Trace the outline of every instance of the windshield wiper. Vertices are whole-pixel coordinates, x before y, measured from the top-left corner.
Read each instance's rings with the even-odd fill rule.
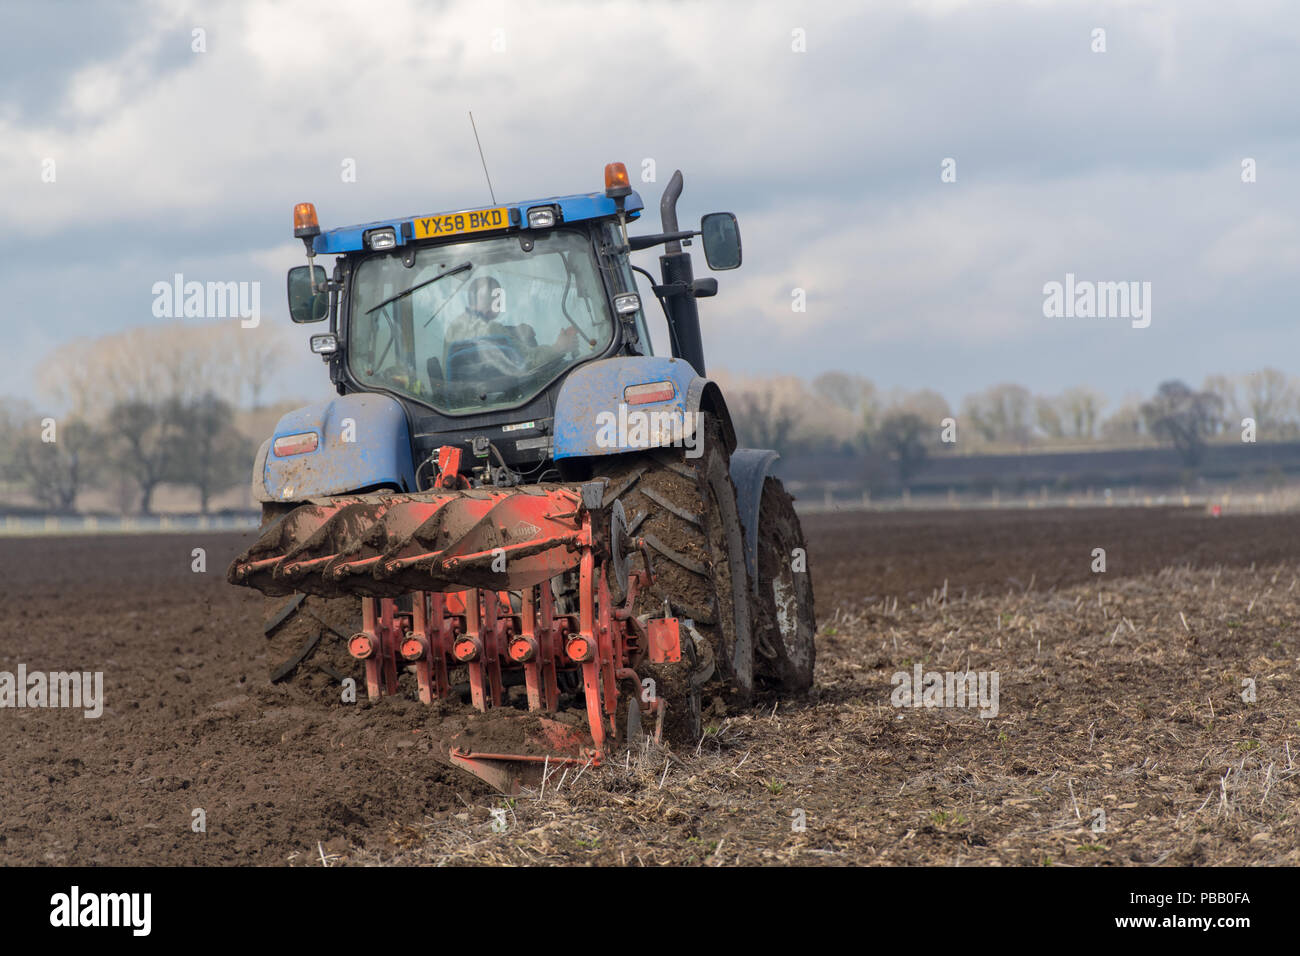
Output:
[[[401,299],[430,284],[448,276],[462,272],[473,268],[471,261],[465,261],[438,274],[429,279],[412,286],[384,300],[367,311],[367,316],[381,308]]]

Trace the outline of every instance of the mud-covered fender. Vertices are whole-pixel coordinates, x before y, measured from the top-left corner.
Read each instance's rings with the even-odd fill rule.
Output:
[[[618,454],[648,448],[686,444],[688,453],[698,445],[694,431],[695,412],[708,412],[720,422],[729,453],[736,446],[735,432],[720,389],[714,382],[697,375],[692,364],[682,359],[654,356],[626,356],[594,361],[572,371],[561,387],[556,400],[553,457],[557,459]],[[624,392],[629,386],[665,382],[673,383],[673,397],[651,403],[628,405]],[[639,431],[627,416],[647,416],[650,427]],[[621,440],[631,435],[633,445]]]
[[[762,493],[765,482],[780,454],[773,450],[749,449],[737,449],[731,455],[730,472],[737,496],[737,509],[743,526],[745,543],[745,559],[750,572],[754,593],[758,594],[759,582],[757,565]]]
[[[402,490],[416,490],[407,416],[399,402],[387,395],[361,393],[346,395],[292,411],[281,418],[271,438],[264,442],[255,461],[252,484],[254,495],[260,501],[301,500],[305,498],[339,494],[387,484]],[[317,450],[281,457],[274,454],[274,442],[278,438],[312,432],[318,436]]]

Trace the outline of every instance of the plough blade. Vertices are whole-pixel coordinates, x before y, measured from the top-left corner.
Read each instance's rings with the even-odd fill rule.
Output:
[[[599,766],[601,759],[590,738],[574,727],[541,717],[524,750],[541,752],[507,754],[475,751],[469,741],[455,739],[449,753],[449,763],[477,777],[507,795],[516,795],[525,787],[539,789],[549,780],[554,787],[565,767],[579,768]]]
[[[439,571],[466,586],[488,589],[516,589],[539,584],[577,566],[579,548],[585,541],[577,516],[577,501],[567,501],[563,495],[555,494],[548,499],[548,510],[540,512],[532,496],[512,495],[498,502],[470,529],[442,553]]]
[[[393,598],[416,591],[452,591],[473,587],[497,590],[530,587],[577,567],[580,547],[590,543],[590,534],[581,519],[581,487],[556,485],[511,489],[484,489],[343,497],[309,500],[266,529],[259,540],[233,563],[227,579],[276,596],[299,592],[323,596],[351,593],[374,598]]]

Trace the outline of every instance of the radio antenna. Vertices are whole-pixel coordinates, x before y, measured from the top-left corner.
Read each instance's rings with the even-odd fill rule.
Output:
[[[496,205],[495,197],[479,138],[473,116],[472,111],[469,111],[469,116],[474,134],[485,176],[489,187],[489,191],[493,205]]]

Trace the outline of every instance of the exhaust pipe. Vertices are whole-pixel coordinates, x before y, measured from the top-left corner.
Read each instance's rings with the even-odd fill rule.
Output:
[[[697,305],[693,287],[694,281],[692,261],[689,253],[683,251],[680,240],[671,240],[665,244],[665,252],[659,258],[663,285],[664,301],[669,314],[669,321],[672,329],[673,355],[689,362],[700,376],[704,376],[706,372]],[[661,198],[660,204],[661,226],[663,233],[679,232],[676,204],[683,188],[683,178],[680,170],[675,170]]]

